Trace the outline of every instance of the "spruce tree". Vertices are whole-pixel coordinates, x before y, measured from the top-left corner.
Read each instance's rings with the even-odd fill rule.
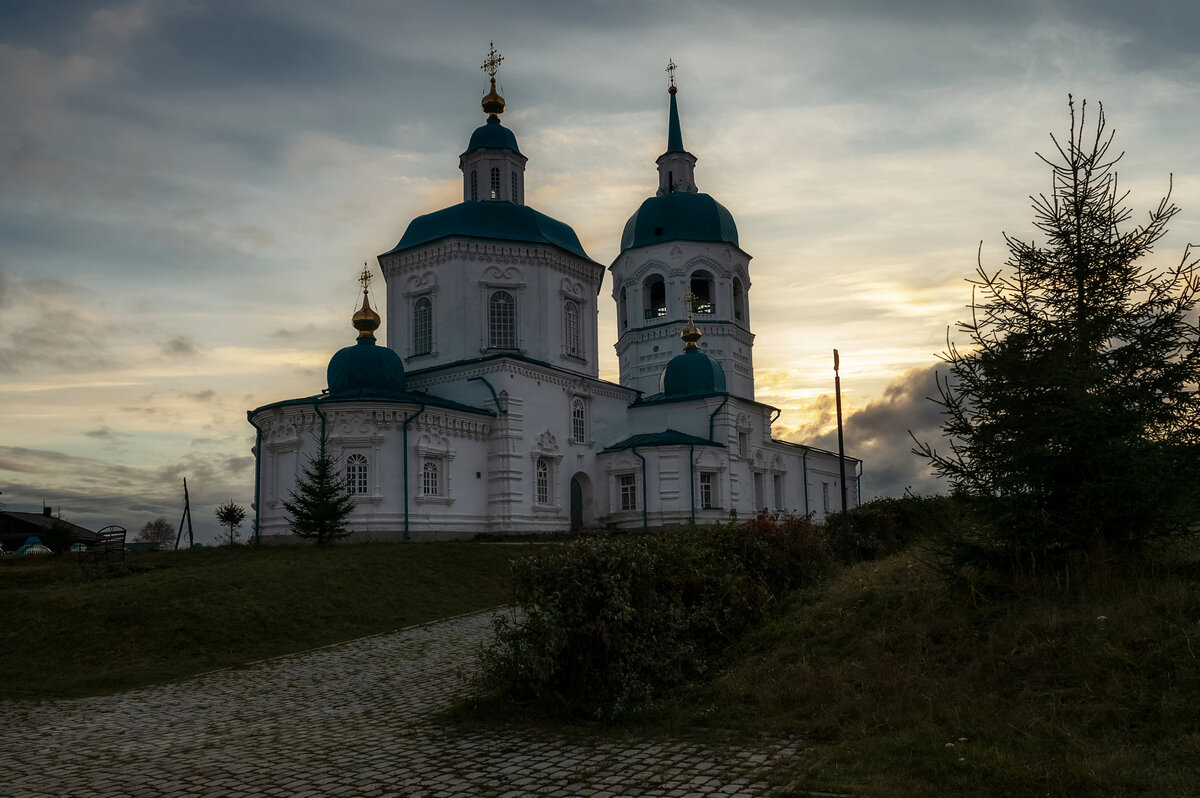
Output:
[[[919,441],[916,450],[960,493],[973,498],[982,510],[981,533],[966,545],[1030,564],[1089,551],[1099,545],[1126,547],[1192,528],[1200,495],[1196,482],[1199,357],[1195,313],[1200,281],[1188,247],[1174,268],[1154,269],[1143,263],[1177,212],[1168,192],[1142,225],[1132,225],[1114,167],[1123,154],[1110,154],[1112,139],[1101,106],[1092,132],[1087,125],[1086,106],[1069,101],[1071,129],[1066,143],[1051,136],[1058,155],[1040,158],[1051,168],[1051,193],[1031,197],[1040,244],[1004,234],[1009,256],[1003,268],[990,271],[979,263],[973,285],[972,318],[957,325],[970,341],[962,350],[949,341],[939,388],[948,454]]]
[[[324,436],[318,439],[319,445],[317,455],[309,458],[295,489],[290,492],[290,500],[284,500],[283,504],[288,513],[290,526],[293,533],[300,537],[315,538],[318,545],[323,546],[351,533],[345,522],[355,507],[349,485],[338,469],[336,459],[329,454]]]

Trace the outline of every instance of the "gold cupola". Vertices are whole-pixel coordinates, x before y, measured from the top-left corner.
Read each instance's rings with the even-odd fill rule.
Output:
[[[352,316],[352,326],[359,331],[359,338],[374,338],[374,331],[381,326],[381,317],[369,306],[368,290],[371,279],[371,275],[365,263],[359,278],[363,288],[363,300],[361,308]]]

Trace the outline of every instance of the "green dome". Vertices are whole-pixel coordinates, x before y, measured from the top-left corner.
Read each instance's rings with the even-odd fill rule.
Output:
[[[510,241],[551,244],[581,257],[587,258],[576,234],[571,227],[529,207],[498,200],[464,202],[414,219],[409,225],[399,243],[388,255],[448,237],[466,237]]]
[[[386,395],[404,393],[405,375],[401,358],[396,352],[385,346],[380,346],[373,337],[360,337],[355,344],[339,350],[330,360],[327,371],[328,390],[331,397],[346,398],[362,395]]]
[[[726,379],[722,366],[697,348],[692,348],[677,356],[669,362],[660,379],[660,392],[665,396],[707,395],[726,392]]]
[[[479,149],[508,149],[520,154],[514,133],[503,126],[498,118],[489,118],[486,123],[475,130],[472,135],[467,150],[463,154]]]
[[[622,251],[668,241],[724,242],[738,246],[738,235],[736,225],[730,212],[709,195],[702,193],[674,192],[646,199],[625,226],[621,244]]]

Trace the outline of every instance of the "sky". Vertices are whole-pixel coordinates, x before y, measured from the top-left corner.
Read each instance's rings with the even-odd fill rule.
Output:
[[[505,56],[497,80],[508,105],[503,118],[527,156],[526,203],[573,226],[591,258],[606,266],[615,259],[624,222],[657,187],[655,160],[666,148],[667,60],[675,61],[685,147],[698,157],[696,184],[731,210],[750,263],[757,400],[780,408],[775,437],[836,449],[832,349],[840,349],[847,453],[864,461],[862,497],[945,490],[911,451],[912,439],[941,440],[933,374],[967,307],[977,258],[993,269],[1006,260],[1003,233],[1036,240],[1029,196],[1049,189],[1049,168],[1039,160],[1068,129],[1068,95],[1105,109],[1137,220],[1171,187],[1181,210],[1151,263],[1176,264],[1200,221],[1200,165],[1195,126],[1200,80],[1200,4],[1161,0],[1142,2],[1023,0],[830,0],[759,2],[406,2],[395,0],[128,0],[40,3],[0,2],[0,506],[35,513],[45,504],[85,527],[119,523],[134,531],[157,516],[179,522],[187,478],[197,541],[218,536],[214,507],[230,499],[249,508],[253,495],[253,435],[245,411],[269,402],[319,393],[329,356],[355,338],[348,319],[360,300],[357,272],[396,244],[410,219],[462,199],[457,159],[479,123],[489,42]],[[601,376],[616,380],[615,309],[608,275],[600,294]]]

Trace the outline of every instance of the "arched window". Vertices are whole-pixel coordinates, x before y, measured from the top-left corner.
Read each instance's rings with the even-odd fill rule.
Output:
[[[500,171],[498,167],[491,167],[491,199],[500,199],[500,190],[501,186]]]
[[[572,440],[581,443],[585,443],[587,438],[586,421],[586,410],[585,405],[582,399],[577,398],[573,400],[571,407],[571,420]]]
[[[431,298],[427,296],[420,296],[415,302],[413,308],[413,323],[412,354],[417,355],[432,353],[432,336],[433,324],[432,315],[433,311]]]
[[[734,320],[742,320],[744,316],[744,293],[742,284],[739,278],[734,278],[733,283],[733,298]]]
[[[357,495],[366,495],[368,491],[368,466],[366,457],[360,454],[351,454],[346,461],[346,480],[350,493]]]
[[[619,305],[619,313],[622,329],[628,328],[628,318],[627,295],[626,289],[623,285],[620,292]]]
[[[645,278],[643,285],[643,301],[645,312],[645,319],[650,319],[666,316],[666,295],[664,278],[657,274],[651,274]]]
[[[514,171],[511,175],[511,201],[516,204],[520,204],[518,174]]]
[[[700,270],[692,274],[690,282],[690,292],[693,298],[692,311],[697,314],[713,314],[715,311],[713,285],[713,278],[710,272]]]
[[[516,348],[516,319],[515,300],[512,294],[507,291],[499,290],[491,294],[488,304],[488,348],[511,349]]]
[[[440,461],[433,459],[428,459],[423,463],[422,470],[422,494],[426,496],[441,496],[441,465]]]
[[[565,299],[563,305],[563,341],[564,353],[570,356],[577,357],[583,357],[581,342],[580,315],[579,303],[571,299]]]
[[[472,170],[470,176],[470,198],[473,202],[478,200],[478,175],[476,170]]]
[[[535,472],[535,500],[537,504],[547,505],[550,504],[550,468],[545,458],[538,458],[536,462]]]

